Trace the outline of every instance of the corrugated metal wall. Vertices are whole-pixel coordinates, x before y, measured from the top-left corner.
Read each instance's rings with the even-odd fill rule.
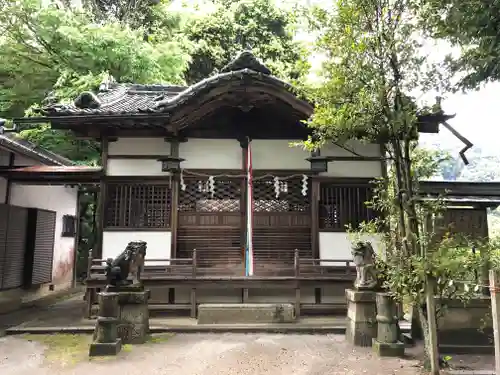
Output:
[[[0,290],[31,286],[51,281],[56,216],[56,212],[0,204]]]
[[[8,209],[8,219],[6,239],[6,248],[5,265],[3,273],[2,288],[7,289],[20,287],[23,283],[23,277],[24,261],[26,249],[27,223],[28,213],[28,209],[20,207],[10,206]]]
[[[37,210],[37,215],[33,264],[31,284],[36,285],[49,282],[52,280],[52,268],[53,260],[54,238],[56,219],[56,213],[51,211]]]

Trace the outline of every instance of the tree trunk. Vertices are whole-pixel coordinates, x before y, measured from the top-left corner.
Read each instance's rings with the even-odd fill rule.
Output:
[[[423,333],[424,351],[423,365],[426,370],[431,370],[430,353],[430,340],[428,323],[427,318],[422,305],[418,305],[415,309],[417,310],[418,314],[418,318],[420,325],[421,329],[421,333]]]

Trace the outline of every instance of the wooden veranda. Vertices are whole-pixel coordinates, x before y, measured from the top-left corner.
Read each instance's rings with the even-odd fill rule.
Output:
[[[146,288],[153,286],[162,286],[166,290],[178,288],[190,288],[190,304],[167,303],[161,306],[161,310],[189,310],[192,318],[196,317],[198,304],[196,294],[197,290],[204,289],[241,289],[241,303],[247,303],[249,290],[254,289],[295,290],[295,313],[298,318],[302,309],[313,310],[343,308],[337,304],[307,304],[301,303],[301,289],[328,287],[334,285],[346,288],[352,285],[355,275],[354,265],[351,260],[301,258],[299,250],[295,250],[293,263],[290,267],[281,262],[274,265],[279,271],[279,275],[265,276],[235,276],[232,270],[228,273],[227,267],[208,266],[198,263],[198,251],[193,249],[191,258],[159,259],[148,259],[141,276],[141,280]],[[105,268],[105,260],[93,258],[89,253],[86,301],[87,302],[86,317],[90,317],[92,313],[92,307],[97,302],[96,293],[106,287]]]

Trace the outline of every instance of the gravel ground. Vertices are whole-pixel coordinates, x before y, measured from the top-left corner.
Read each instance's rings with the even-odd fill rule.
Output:
[[[0,339],[0,374],[5,375],[70,375],[102,375],[117,372],[121,375],[167,374],[186,375],[255,375],[259,374],[286,375],[345,375],[356,374],[385,375],[393,374],[406,375],[420,374],[416,359],[376,358],[370,348],[354,348],[345,343],[343,335],[276,335],[254,334],[191,334],[189,335],[176,335],[165,342],[136,346],[129,352],[123,352],[115,359],[103,361],[93,361],[83,360],[79,363],[64,367],[53,361],[47,361],[44,355],[44,345],[17,337],[5,337]]]

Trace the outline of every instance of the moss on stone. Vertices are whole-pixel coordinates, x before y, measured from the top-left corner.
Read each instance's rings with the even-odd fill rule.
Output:
[[[88,360],[88,355],[89,345],[92,340],[92,335],[61,334],[27,334],[22,336],[25,340],[37,342],[45,346],[46,346],[45,355],[45,361],[63,366],[70,366],[82,361]]]

